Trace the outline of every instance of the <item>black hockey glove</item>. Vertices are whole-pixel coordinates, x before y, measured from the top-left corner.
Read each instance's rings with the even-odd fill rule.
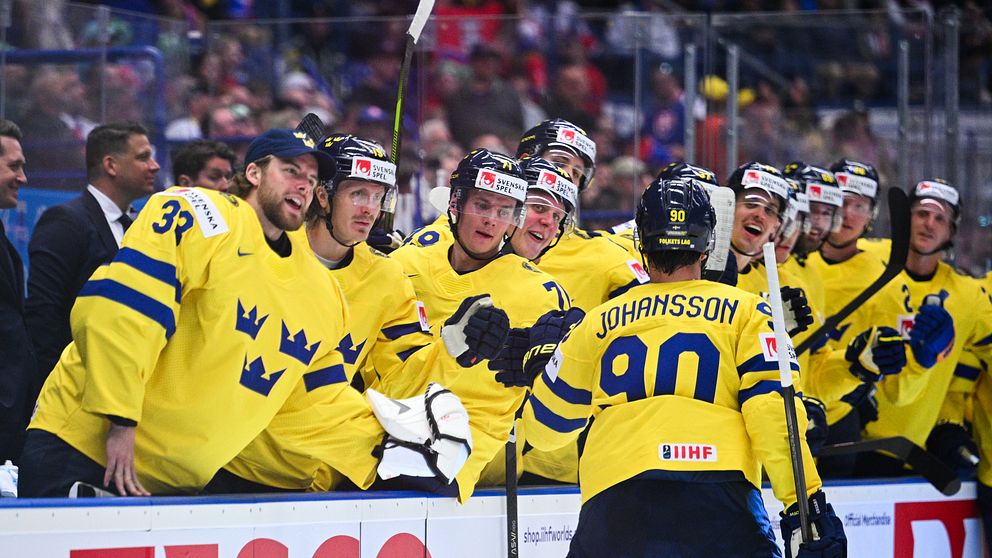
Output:
[[[812,312],[803,289],[784,286],[781,289],[781,294],[785,326],[790,337],[793,337],[799,333],[806,330],[813,322]]]
[[[953,320],[949,313],[941,306],[937,304],[926,304],[920,307],[915,317],[913,326],[910,332],[909,344],[915,358],[920,365],[926,368],[930,368],[947,356],[953,347],[955,332]]]
[[[538,375],[542,372],[553,355],[559,343],[584,316],[584,312],[577,308],[572,308],[567,311],[553,310],[541,316],[528,330],[528,348],[522,359],[520,370],[504,370],[496,374],[496,380],[509,387],[530,387]]]
[[[806,412],[808,420],[808,424],[806,432],[806,438],[811,454],[815,456],[826,442],[828,436],[829,428],[827,423],[826,408],[822,401],[813,397],[801,396]]]
[[[926,442],[926,449],[947,465],[959,471],[967,471],[973,469],[977,463],[978,449],[969,432],[964,426],[950,422],[943,422],[936,425],[932,430]]]
[[[388,254],[402,246],[405,235],[401,231],[397,230],[388,233],[384,230],[380,228],[372,228],[366,241],[368,245],[384,253]]]
[[[529,336],[529,330],[525,328],[512,328],[501,350],[488,364],[490,370],[497,372],[495,378],[505,385],[516,385],[507,383],[504,379],[517,377],[522,374],[524,356],[530,347]]]
[[[837,517],[831,505],[827,503],[823,492],[819,490],[809,497],[809,518],[813,534],[813,540],[802,544],[798,506],[795,502],[788,509],[781,513],[781,530],[784,542],[786,558],[847,558],[847,540],[841,520]]]
[[[851,363],[850,368],[851,373],[864,382],[873,383],[877,381],[882,377],[900,372],[907,363],[905,343],[898,331],[892,328],[883,326],[870,328],[862,332],[849,343],[845,353],[845,359]]]
[[[455,358],[459,365],[470,368],[484,359],[490,359],[498,354],[510,331],[508,315],[502,309],[494,307],[488,293],[465,299],[453,315],[446,320],[442,328],[441,335],[449,354]]]

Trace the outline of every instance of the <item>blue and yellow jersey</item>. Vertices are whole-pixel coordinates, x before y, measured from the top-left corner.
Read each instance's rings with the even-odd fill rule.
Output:
[[[825,341],[814,344],[811,348],[798,356],[798,361],[803,372],[801,384],[801,388],[804,394],[819,399],[826,405],[828,424],[833,424],[845,416],[850,412],[850,406],[840,399],[862,384],[849,370],[850,364],[845,360],[843,351],[835,351],[826,346]],[[738,287],[748,292],[764,297],[767,292],[767,275],[762,261],[750,263],[738,276]],[[809,296],[810,289],[803,277],[794,275],[792,266],[781,264],[779,268],[780,285],[802,289]],[[803,342],[822,325],[822,312],[815,302],[808,298],[814,322],[804,331],[799,333],[794,340],[797,345]],[[792,260],[791,256],[786,263]]]
[[[459,274],[451,266],[448,259],[449,243],[438,242],[427,246],[405,245],[391,254],[391,258],[399,262],[412,282],[418,298],[424,303],[431,330],[437,335],[445,320],[454,314],[465,298],[481,294],[489,294],[495,306],[503,309],[508,315],[511,327],[529,327],[542,315],[551,310],[569,308],[569,296],[557,281],[519,256],[508,254],[497,257],[482,268],[471,272]],[[525,388],[507,388],[495,380],[495,374],[482,362],[470,368],[463,368],[443,350],[434,365],[421,369],[419,375],[407,370],[400,374],[382,374],[381,385],[385,393],[392,397],[408,397],[422,392],[430,381],[439,382],[460,397],[469,414],[473,443],[473,451],[466,465],[457,476],[462,502],[471,495],[485,466],[496,456],[507,440],[516,410],[520,407],[526,393]]]
[[[611,240],[611,236],[599,232],[576,229],[565,236],[537,262],[537,267],[559,280],[568,292],[573,306],[586,310],[593,308],[612,298],[620,295],[633,287],[648,282],[648,277],[642,265],[640,257],[633,258],[622,247]]]
[[[824,309],[824,318],[834,315],[862,292],[884,272],[885,262],[873,252],[861,251],[851,258],[840,262],[832,262],[825,260],[819,252],[810,254],[806,263],[808,268],[819,276],[824,287],[826,302]],[[862,321],[856,316],[863,309],[858,309],[849,317],[840,323],[830,335],[828,344],[836,350],[845,350],[850,341],[862,331],[851,330],[851,324],[856,321]]]
[[[288,405],[321,405],[330,414],[343,408],[371,430],[363,436],[356,427],[347,433],[349,446],[371,449],[383,432],[362,397],[350,387],[338,347],[344,335],[348,312],[340,288],[313,256],[303,235],[290,235],[291,255],[282,258],[268,246],[255,211],[242,200],[205,189],[173,188],[152,197],[125,236],[121,250],[109,265],[99,268],[83,288],[71,314],[73,340],[44,386],[30,427],[50,431],[101,465],[106,463],[105,440],[110,415],[136,421],[135,464],[143,486],[157,494],[197,492],[267,426],[277,412]],[[354,463],[332,462],[360,484],[372,479],[377,461],[370,457]],[[296,426],[316,433],[325,429],[323,423]],[[342,448],[327,447],[330,455]]]
[[[535,386],[523,413],[529,443],[547,451],[571,442],[591,423],[579,464],[583,503],[609,487],[647,471],[667,471],[672,478],[721,481],[745,479],[760,488],[762,465],[767,471],[777,497],[787,505],[796,502],[770,308],[761,298],[733,287],[702,280],[642,285],[588,312],[584,320],[565,339]],[[801,443],[810,494],[821,484],[805,441]],[[802,404],[797,405],[800,432],[805,430],[807,420]],[[798,364],[792,360],[793,381],[798,381]]]
[[[453,237],[450,226],[450,223],[446,215],[439,215],[435,221],[416,230],[404,239],[404,245],[411,244],[415,246],[424,247],[439,243],[449,245],[453,242]]]
[[[928,370],[917,363],[911,351],[907,348],[907,365],[900,374],[882,378],[877,384],[879,419],[866,425],[866,436],[871,439],[901,435],[922,446],[941,413],[941,408],[955,375],[963,351],[971,351],[978,360],[986,365],[992,361],[992,301],[973,279],[963,277],[946,264],[940,262],[934,276],[924,280],[916,280],[904,271],[868,301],[866,311],[858,314],[863,323],[851,325],[860,331],[871,325],[883,325],[895,328],[908,337],[917,311],[927,295],[937,295],[942,299],[944,307],[954,319],[955,336],[952,348],[944,358]]]
[[[407,362],[418,369],[426,364],[418,357],[428,358],[431,351],[444,350],[440,342],[436,348],[431,346],[434,339],[427,328],[426,316],[421,320],[422,305],[415,298],[413,287],[399,264],[380,252],[363,243],[355,247],[344,264],[328,272],[340,283],[350,309],[348,332],[337,349],[343,354],[347,376],[361,392],[368,387],[379,388],[379,370],[399,374]],[[293,410],[283,409],[274,417],[268,428],[224,468],[242,478],[266,485],[286,489],[300,489],[329,490],[339,476],[317,457],[287,447],[294,425],[318,422],[314,409],[304,407]]]

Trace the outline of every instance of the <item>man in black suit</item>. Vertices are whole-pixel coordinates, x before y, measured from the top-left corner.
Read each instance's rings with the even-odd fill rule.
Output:
[[[54,367],[64,349],[72,339],[69,323],[69,314],[79,291],[97,267],[111,261],[118,251],[124,232],[131,222],[128,211],[132,202],[154,192],[155,174],[159,171],[145,127],[134,123],[112,123],[96,127],[87,137],[86,146],[87,187],[78,198],[46,210],[38,221],[29,244],[29,264],[28,297],[26,303],[27,323],[37,355],[42,383]]]
[[[2,221],[0,221],[0,464],[9,459],[16,462],[23,444],[26,425],[34,402],[33,395],[39,386],[37,382],[36,361],[24,319],[24,283],[23,264],[16,250],[7,238]],[[25,160],[20,143],[21,131],[17,125],[7,120],[0,120],[0,209],[16,208],[19,187],[26,183],[24,168]]]

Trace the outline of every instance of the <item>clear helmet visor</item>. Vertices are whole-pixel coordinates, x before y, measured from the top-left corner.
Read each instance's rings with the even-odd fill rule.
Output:
[[[511,197],[493,193],[474,190],[456,189],[457,198],[456,209],[460,216],[473,216],[499,223],[519,227],[523,227],[526,216],[526,205]]]

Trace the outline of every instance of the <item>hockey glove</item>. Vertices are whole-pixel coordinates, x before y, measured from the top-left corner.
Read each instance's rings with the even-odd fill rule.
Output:
[[[826,415],[826,407],[822,401],[813,397],[801,396],[806,412],[808,420],[808,424],[806,432],[806,438],[811,454],[815,456],[825,443],[827,439],[829,430]]]
[[[808,301],[802,289],[783,286],[781,289],[781,295],[784,319],[786,329],[790,337],[792,337],[805,330],[813,323],[812,312],[809,306]],[[767,294],[765,299],[768,300]]]
[[[907,361],[904,341],[897,330],[887,327],[873,327],[857,335],[849,344],[845,353],[845,358],[851,363],[850,368],[851,373],[863,382],[873,383],[879,380],[882,376],[895,374],[901,371]]]
[[[502,309],[494,307],[488,293],[464,299],[453,315],[446,320],[440,333],[448,353],[455,358],[460,366],[469,367],[476,365],[483,359],[490,359],[498,354],[510,331],[508,315]]]
[[[926,368],[930,368],[947,356],[953,347],[955,335],[953,319],[947,311],[941,306],[933,304],[926,304],[920,307],[913,324],[910,334],[909,344],[915,358],[920,365]]]
[[[819,490],[809,497],[809,518],[813,534],[813,540],[802,544],[798,504],[794,504],[782,513],[780,525],[785,547],[786,558],[847,558],[847,541],[842,522],[836,515],[831,505],[827,503],[823,492]]]
[[[524,357],[530,347],[529,336],[529,330],[525,328],[512,328],[501,350],[494,358],[490,360],[488,366],[490,370],[497,372],[495,379],[508,387],[517,385],[506,380],[522,375]]]
[[[967,429],[962,425],[950,422],[943,422],[936,425],[932,430],[926,442],[926,449],[943,462],[949,466],[960,471],[967,471],[973,469],[977,463],[978,448]]]
[[[542,372],[553,355],[559,343],[584,316],[584,312],[577,308],[572,308],[566,311],[554,310],[541,316],[528,331],[528,348],[522,359],[520,371],[505,370],[496,374],[496,380],[509,387],[531,387],[534,381]]]
[[[390,399],[373,389],[366,390],[366,398],[376,417],[385,432],[383,443],[373,451],[373,455],[380,458],[377,470],[378,476],[385,480],[401,475],[423,477],[436,477],[450,484],[466,462],[472,450],[472,440],[467,411],[457,396],[437,383],[429,383],[424,395],[400,400]]]
[[[397,230],[388,233],[382,229],[378,228],[374,228],[370,232],[366,241],[368,245],[384,253],[388,254],[400,247],[403,243],[405,235],[401,231]]]

